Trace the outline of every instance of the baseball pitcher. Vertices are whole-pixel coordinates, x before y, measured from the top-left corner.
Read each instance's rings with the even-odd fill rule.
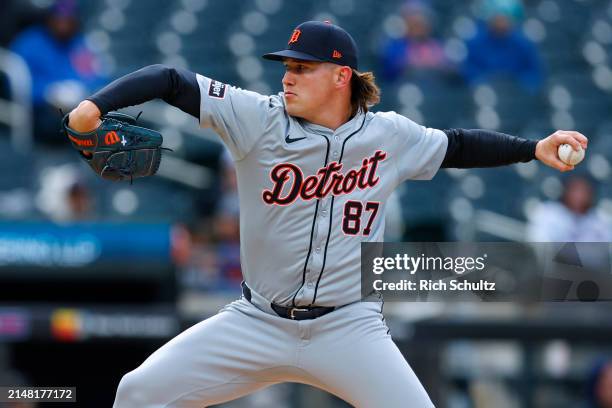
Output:
[[[432,407],[432,401],[391,338],[382,314],[382,300],[362,303],[360,283],[360,242],[383,240],[385,202],[393,190],[403,181],[431,179],[440,168],[466,168],[499,166],[536,159],[563,172],[574,168],[558,160],[557,146],[568,143],[576,150],[587,147],[587,138],[578,132],[558,131],[538,142],[484,130],[426,128],[395,112],[372,112],[368,109],[379,101],[379,91],[372,74],[358,71],[358,48],[349,33],[331,23],[310,21],[301,24],[290,34],[286,49],[263,56],[267,59],[280,61],[287,68],[282,79],[283,92],[269,96],[243,90],[196,73],[159,65],[149,66],[118,79],[83,102],[64,119],[66,134],[83,156],[102,177],[117,180],[154,174],[158,164],[161,136],[108,112],[158,98],[197,118],[201,126],[213,128],[230,151],[236,166],[240,206],[241,256],[244,296],[223,308],[217,315],[199,323],[172,339],[119,382],[114,408],[203,407],[232,400],[279,382],[302,382],[327,391],[355,406],[371,408]]]

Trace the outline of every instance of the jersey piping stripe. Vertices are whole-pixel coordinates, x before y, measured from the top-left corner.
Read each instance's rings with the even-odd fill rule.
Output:
[[[304,264],[302,276],[302,282],[299,288],[295,292],[292,299],[292,306],[296,308],[295,300],[299,292],[303,287],[305,283],[305,279],[308,262],[312,251],[314,232],[318,211],[318,208],[320,203],[320,199],[317,199],[315,210],[312,223],[310,236],[309,247],[307,255]],[[330,142],[326,135],[318,134],[325,139],[326,143],[326,152],[324,166],[327,166],[329,157]]]
[[[384,299],[382,293],[378,292],[376,292],[378,295],[379,299],[381,302],[381,308],[380,313],[382,317],[382,323],[386,325],[386,323],[385,318],[383,313],[384,305]],[[386,334],[390,334],[390,329],[387,325],[387,330]]]
[[[326,259],[329,241],[330,240],[331,232],[333,217],[333,210],[334,200],[335,196],[332,195],[329,214],[330,216],[328,232],[325,247],[322,267],[318,277],[311,305],[315,304],[318,289],[326,263]],[[344,150],[347,141],[361,130],[364,124],[367,116],[364,112],[364,117],[362,122],[359,128],[348,136],[343,142],[341,150],[340,157],[338,163],[341,164],[342,162]]]

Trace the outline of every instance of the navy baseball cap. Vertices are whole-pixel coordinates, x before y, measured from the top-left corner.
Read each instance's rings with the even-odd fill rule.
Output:
[[[263,58],[271,60],[283,60],[283,58],[292,58],[309,61],[328,62],[348,66],[356,70],[358,69],[358,51],[357,46],[350,34],[340,27],[328,22],[309,21],[301,24],[294,29],[290,38],[286,49],[281,51],[265,54]]]

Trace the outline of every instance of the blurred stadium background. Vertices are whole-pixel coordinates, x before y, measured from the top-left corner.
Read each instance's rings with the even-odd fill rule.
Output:
[[[144,110],[143,123],[161,131],[173,152],[165,156],[158,177],[117,184],[99,181],[59,134],[37,134],[31,88],[37,73],[13,50],[13,40],[24,30],[43,21],[50,0],[1,1],[2,44],[0,50],[0,385],[77,386],[78,407],[110,407],[119,379],[170,338],[192,324],[215,313],[220,306],[239,295],[240,276],[236,195],[231,164],[214,134],[198,128],[196,120],[158,101],[124,110],[130,114]],[[612,157],[612,2],[608,0],[524,0],[516,25],[536,47],[542,66],[542,80],[537,89],[525,90],[508,79],[466,84],[459,73],[482,14],[482,2],[433,0],[427,3],[433,31],[442,46],[449,69],[443,74],[420,73],[387,80],[380,74],[383,100],[374,110],[394,110],[432,128],[487,128],[531,138],[543,138],[556,129],[575,129],[590,137],[589,153],[580,170],[594,182],[597,198],[593,210],[605,221],[611,216],[610,161]],[[598,362],[612,358],[612,321],[608,302],[592,304],[487,305],[391,304],[386,309],[391,332],[439,407],[595,407],[590,388]],[[264,93],[281,91],[282,66],[260,59],[260,55],[283,45],[292,29],[305,19],[329,20],[351,31],[361,49],[361,69],[382,73],[381,52],[386,42],[403,36],[407,28],[402,15],[403,0],[93,0],[77,2],[85,46],[96,56],[95,70],[101,78],[112,79],[155,62],[185,67],[220,81]],[[534,162],[499,169],[441,171],[432,181],[408,183],[400,189],[390,212],[390,240],[451,241],[458,240],[527,241],[530,216],[542,202],[559,200],[563,191],[563,176]],[[320,392],[298,385],[279,385],[224,407],[341,407],[347,404]],[[80,96],[64,87],[60,94],[68,99],[54,104],[70,109]],[[59,131],[60,113],[51,116]]]

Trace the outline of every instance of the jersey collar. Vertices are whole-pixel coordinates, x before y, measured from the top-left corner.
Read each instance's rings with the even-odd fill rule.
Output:
[[[348,121],[336,129],[335,131],[331,129],[324,126],[312,123],[300,118],[295,118],[296,121],[305,131],[320,134],[326,136],[334,136],[346,137],[354,131],[362,124],[364,114],[360,109],[355,116],[354,116]]]

